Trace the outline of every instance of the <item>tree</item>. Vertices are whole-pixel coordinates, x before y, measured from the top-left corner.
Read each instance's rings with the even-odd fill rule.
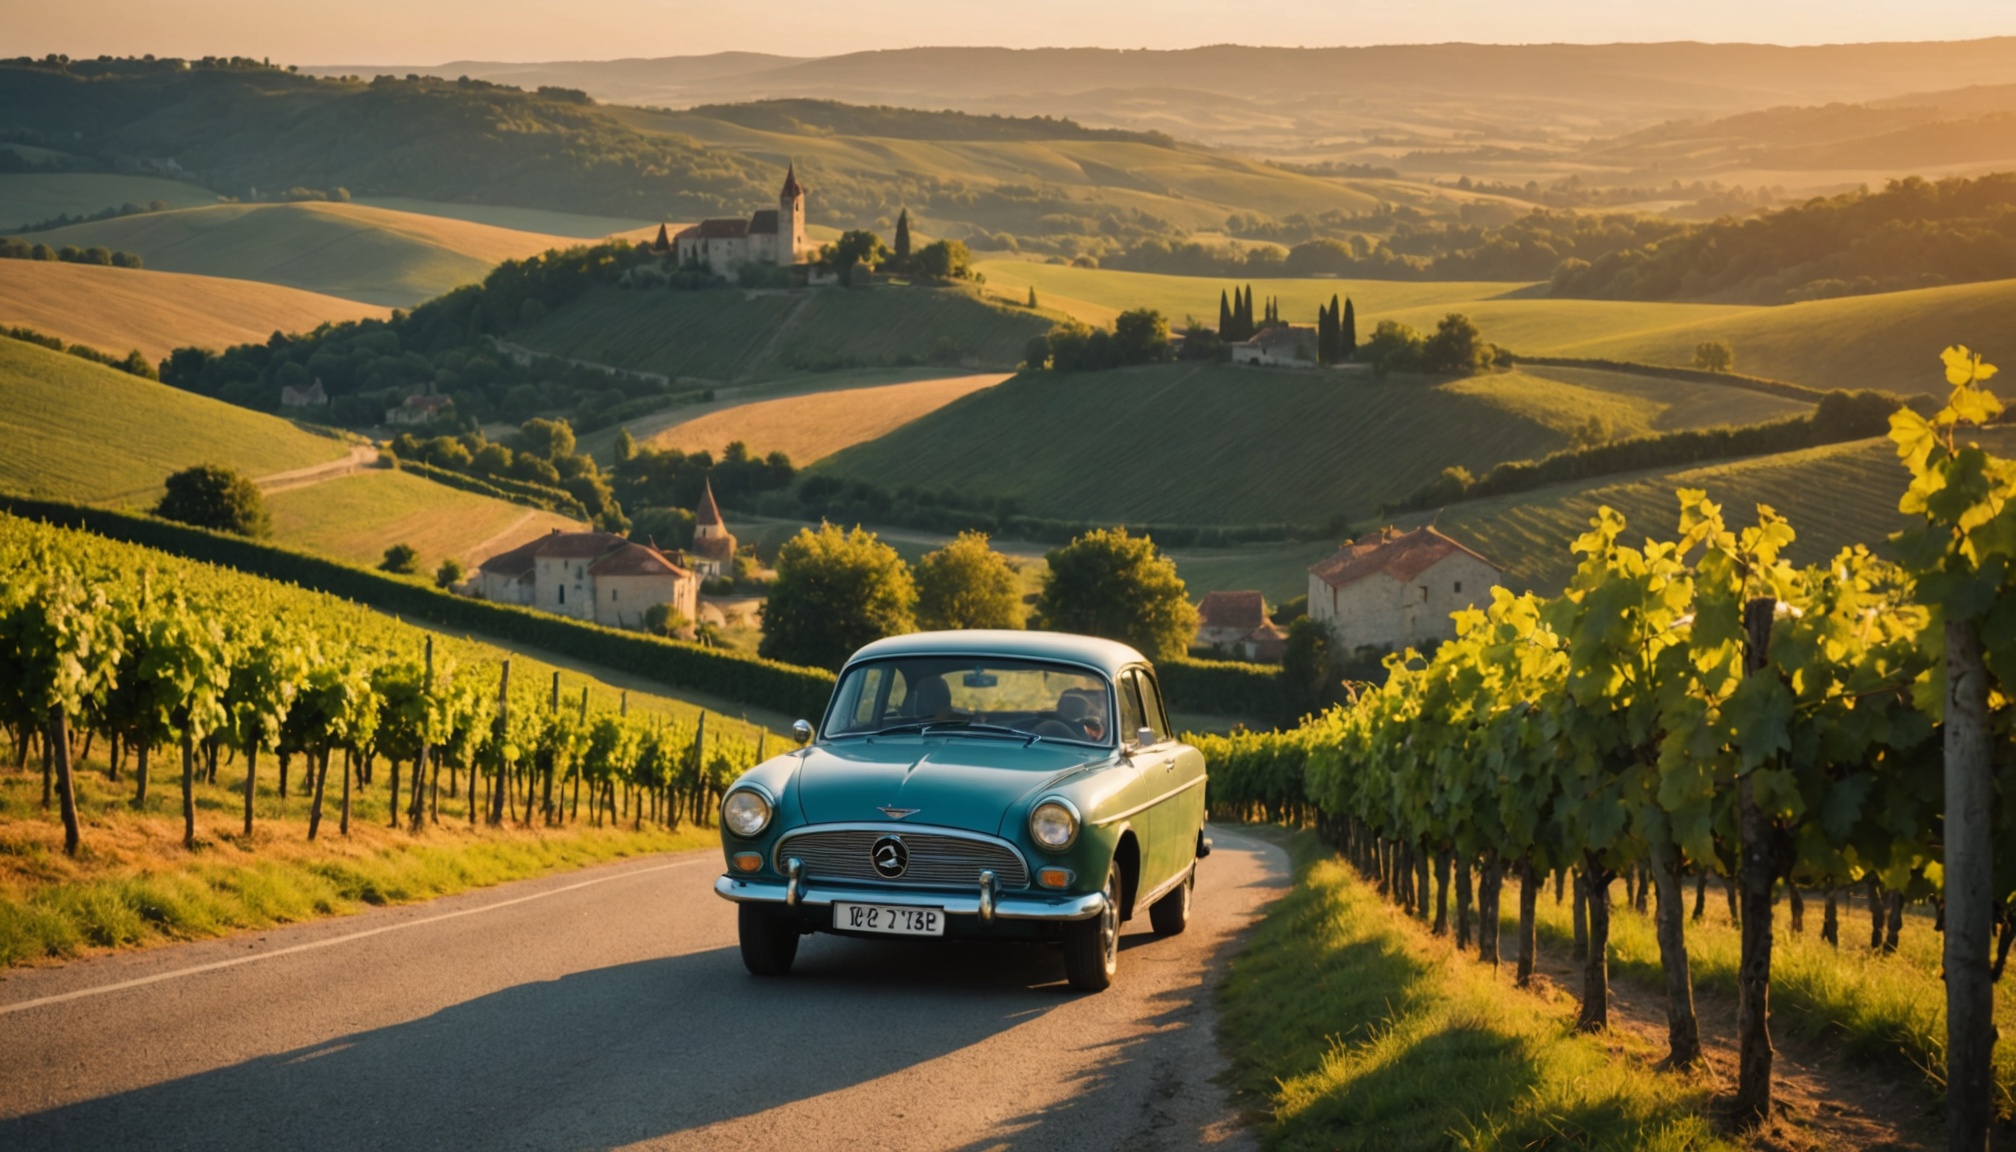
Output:
[[[1467,316],[1459,313],[1449,313],[1439,322],[1435,333],[1427,339],[1422,350],[1422,365],[1427,371],[1465,374],[1474,372],[1491,363],[1492,348],[1482,340],[1480,331]]]
[[[1348,297],[1344,302],[1339,334],[1340,358],[1347,358],[1355,354],[1358,344],[1354,303]]]
[[[1420,367],[1426,341],[1419,331],[1400,321],[1381,320],[1364,346],[1362,359],[1369,360],[1379,372],[1416,370]]]
[[[893,265],[899,270],[907,270],[912,256],[912,245],[907,207],[899,212],[894,235]]]
[[[1281,679],[1299,713],[1308,714],[1316,712],[1330,703],[1331,634],[1326,626],[1304,614],[1294,618],[1288,624]]]
[[[633,435],[627,427],[619,427],[614,448],[614,456],[617,463],[622,463],[634,459],[637,453],[637,446]]]
[[[969,531],[920,559],[916,574],[918,624],[931,630],[979,628],[1013,629],[1022,627],[1023,612],[1016,572],[1005,557],[991,549],[987,534]]]
[[[643,619],[644,631],[659,636],[672,637],[691,627],[691,622],[667,602],[653,605],[645,611]]]
[[[1199,618],[1173,562],[1158,553],[1150,538],[1132,536],[1123,527],[1090,532],[1045,555],[1049,570],[1035,613],[1042,628],[1093,635],[1129,643],[1154,660],[1181,657],[1195,637]]]
[[[763,657],[794,663],[836,669],[858,648],[874,640],[915,630],[917,592],[910,570],[898,554],[875,535],[858,527],[848,532],[823,522],[818,530],[803,529],[779,549],[776,578],[763,611],[765,634],[758,650]]]
[[[915,261],[918,271],[928,276],[939,279],[964,279],[971,275],[971,253],[962,241],[946,239],[937,241],[918,250]]]
[[[1225,291],[1221,289],[1221,293],[1217,331],[1221,340],[1229,339],[1233,328],[1232,311]]]
[[[412,574],[418,570],[418,551],[409,544],[401,543],[386,548],[379,566],[380,570],[397,574]]]
[[[1115,320],[1114,340],[1120,363],[1126,365],[1154,363],[1167,359],[1169,351],[1169,324],[1160,312],[1152,309],[1140,308],[1121,313]]]
[[[465,569],[461,562],[452,556],[444,559],[435,572],[434,578],[437,588],[449,589],[463,580],[466,574]]]
[[[520,450],[542,460],[557,463],[560,459],[576,454],[576,437],[568,421],[536,418],[527,421],[520,426],[519,439]]]
[[[867,230],[850,230],[842,234],[839,239],[824,248],[821,254],[821,263],[829,269],[842,272],[856,265],[875,266],[887,255],[887,250],[878,234]]]
[[[261,492],[253,481],[230,469],[212,465],[198,465],[173,474],[165,482],[166,492],[154,511],[157,516],[187,524],[252,537],[264,536],[270,532],[270,517]]]
[[[1696,369],[1719,373],[1731,372],[1734,365],[1734,354],[1732,346],[1725,340],[1699,342],[1694,353],[1693,364]]]
[[[1035,287],[1032,285],[1029,289],[1025,307],[1035,311],[1039,306],[1038,297]]]

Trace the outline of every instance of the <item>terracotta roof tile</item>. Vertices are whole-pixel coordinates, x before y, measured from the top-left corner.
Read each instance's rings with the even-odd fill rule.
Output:
[[[695,518],[697,527],[716,526],[725,526],[717,503],[711,488],[711,478],[704,482],[703,496],[696,510]]]
[[[749,232],[749,220],[737,218],[735,219],[707,219],[679,233],[681,238],[722,239],[744,238]]]
[[[634,543],[626,544],[590,565],[589,572],[596,576],[642,576],[665,575],[684,577],[691,574],[654,548]]]
[[[1333,587],[1341,587],[1382,571],[1400,581],[1410,581],[1446,557],[1459,553],[1466,554],[1498,570],[1497,566],[1478,553],[1429,526],[1404,533],[1384,533],[1342,546],[1338,552],[1311,567],[1309,571]]]
[[[1258,591],[1214,591],[1203,597],[1198,606],[1200,627],[1218,629],[1236,629],[1251,633],[1266,623],[1263,595]]]

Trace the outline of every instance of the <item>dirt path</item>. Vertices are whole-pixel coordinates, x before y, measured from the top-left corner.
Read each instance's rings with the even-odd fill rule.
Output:
[[[379,461],[379,450],[371,445],[353,445],[345,457],[313,466],[276,473],[256,478],[254,482],[267,494],[311,485],[376,466]]]
[[[1750,1146],[1775,1152],[1855,1152],[1859,1150],[1930,1151],[1941,1144],[1936,1118],[1919,1087],[1906,1077],[1854,1065],[1814,1041],[1774,1033],[1774,1100],[1777,1114],[1771,1127],[1752,1138]],[[1735,998],[1715,991],[1696,988],[1696,1005],[1706,1065],[1697,1074],[1706,1078],[1720,1099],[1733,1092],[1737,1073]],[[1666,1051],[1665,994],[1612,972],[1610,1009],[1612,1028],[1629,1032],[1659,1053]],[[1581,986],[1581,965],[1564,949],[1549,948],[1543,938],[1535,971],[1540,993],[1573,1002]],[[1516,954],[1516,937],[1508,930],[1501,944],[1510,967]],[[1516,887],[1507,885],[1505,905],[1516,908]],[[1619,1058],[1635,1058],[1614,1048]]]
[[[527,511],[503,530],[463,551],[462,558],[474,561],[485,559],[503,550],[503,543],[519,532],[540,513],[536,511]]]

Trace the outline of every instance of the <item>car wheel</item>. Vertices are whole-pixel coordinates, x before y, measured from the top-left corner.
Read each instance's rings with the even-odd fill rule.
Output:
[[[1180,934],[1185,930],[1189,919],[1196,875],[1196,866],[1194,861],[1187,875],[1180,884],[1157,901],[1150,909],[1151,927],[1156,935],[1165,937]]]
[[[740,950],[745,967],[753,974],[760,976],[781,976],[790,972],[798,947],[800,934],[796,922],[778,916],[759,906],[745,903],[738,905],[738,923]]]
[[[1064,927],[1064,953],[1067,978],[1073,989],[1091,992],[1102,991],[1110,986],[1117,969],[1118,939],[1120,924],[1121,873],[1117,861],[1110,865],[1104,889],[1105,906],[1099,915],[1084,920],[1068,922]]]

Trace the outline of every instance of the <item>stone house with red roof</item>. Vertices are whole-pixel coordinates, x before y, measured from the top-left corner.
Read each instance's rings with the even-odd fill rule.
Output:
[[[564,532],[556,529],[548,535],[482,561],[470,586],[478,598],[527,606],[612,627],[637,628],[643,625],[645,613],[656,604],[666,604],[690,622],[697,619],[699,576],[659,549],[604,532]]]
[[[1453,612],[1489,602],[1491,588],[1501,583],[1503,570],[1478,553],[1429,526],[1403,533],[1389,526],[1376,535],[1343,543],[1336,553],[1309,568],[1308,611],[1311,618],[1327,626],[1341,650],[1377,648],[1395,651],[1454,638]]]
[[[701,264],[718,276],[733,277],[744,264],[769,265],[788,268],[809,259],[811,252],[805,225],[806,191],[795,177],[795,165],[787,168],[787,174],[780,190],[777,208],[756,210],[749,218],[723,218],[703,220],[671,237],[677,260],[681,265]],[[665,242],[661,225],[659,244]]]
[[[1245,660],[1259,662],[1278,662],[1286,651],[1286,634],[1267,616],[1263,594],[1256,590],[1216,591],[1206,594],[1198,605],[1199,627],[1194,643],[1196,647],[1221,651]]]
[[[1232,344],[1230,350],[1232,363],[1285,367],[1317,367],[1318,332],[1313,327],[1273,326],[1261,330],[1244,342]]]

